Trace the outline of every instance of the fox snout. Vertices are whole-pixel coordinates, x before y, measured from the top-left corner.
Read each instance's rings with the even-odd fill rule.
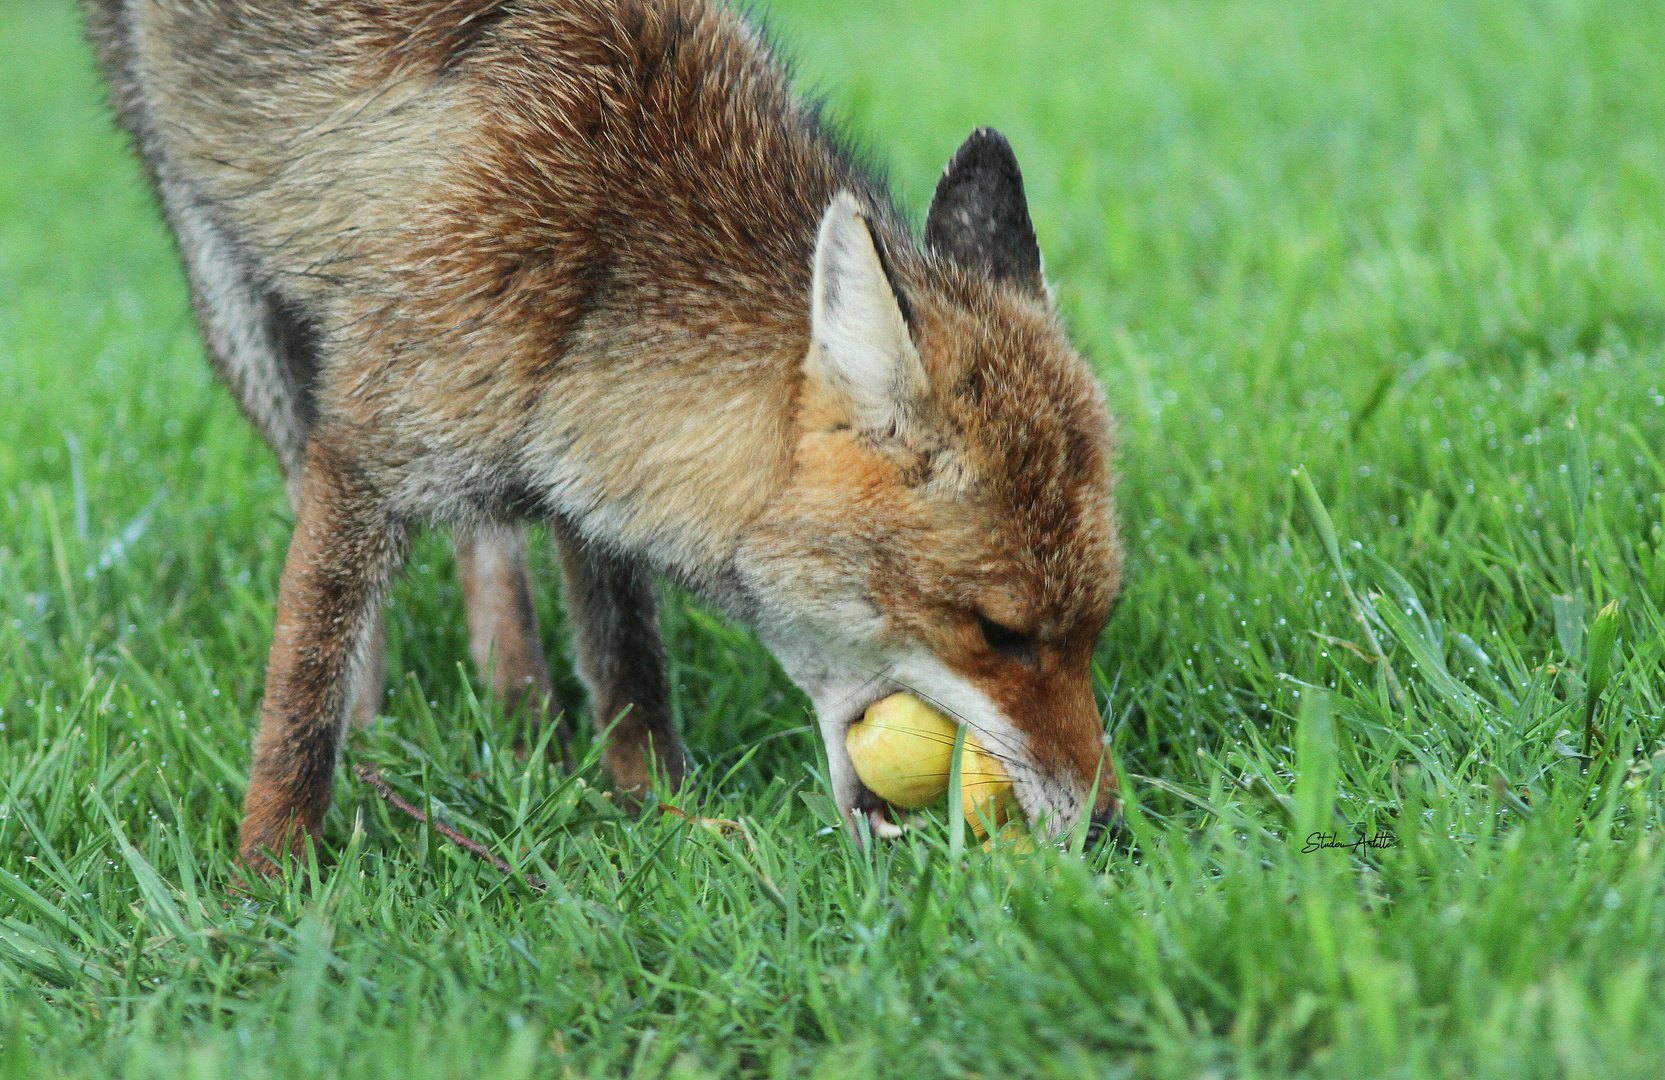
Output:
[[[1067,670],[1041,680],[1033,693],[1017,693],[1001,703],[1022,738],[1026,758],[1007,767],[1013,776],[1016,793],[1030,824],[1045,824],[1050,832],[1069,827],[1084,817],[1111,810],[1118,783],[1105,755],[1104,729],[1090,684],[1090,669],[1083,663],[1080,670]]]
[[[1117,782],[1104,751],[1103,728],[1090,680],[1090,640],[1059,650],[1043,642],[1031,643],[1028,656],[1015,653],[1010,642],[988,634],[989,646],[966,651],[944,666],[946,674],[967,686],[956,695],[972,706],[959,719],[1002,764],[1013,783],[1014,793],[1027,821],[1054,835],[1097,813],[1114,811]]]
[[[968,751],[962,762],[962,782],[997,799],[1001,818],[1015,810],[1027,824],[1055,837],[1088,817],[1108,827],[1118,809],[1116,779],[1104,753],[1099,720],[1088,683],[1078,678],[1048,679],[1036,665],[1031,677],[995,686],[955,669],[934,654],[913,652],[897,657],[884,678],[850,681],[851,692],[818,696],[836,796],[851,830],[860,840],[864,824],[874,836],[899,834],[900,811],[921,805],[910,792],[898,807],[884,801],[904,796],[892,781],[897,774],[928,791],[934,776],[939,794],[946,786],[949,755],[942,744],[956,726],[965,726]],[[863,765],[847,757],[855,724],[875,725],[902,733],[906,740],[879,758],[864,727],[860,740]],[[1010,800],[987,785],[1010,780]],[[891,697],[915,699],[913,706],[892,706]],[[861,778],[868,777],[880,791],[870,790]]]

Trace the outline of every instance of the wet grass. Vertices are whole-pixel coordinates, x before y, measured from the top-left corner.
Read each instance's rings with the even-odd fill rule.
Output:
[[[1021,152],[1051,278],[1119,413],[1130,588],[1099,654],[1107,726],[1133,796],[1123,844],[1086,854],[947,858],[946,828],[859,857],[832,831],[804,701],[752,639],[673,595],[666,606],[678,712],[702,769],[681,806],[745,825],[717,836],[672,814],[626,818],[595,790],[504,754],[504,728],[469,688],[459,599],[441,538],[423,540],[391,605],[392,675],[385,720],[355,736],[348,755],[552,886],[541,896],[395,814],[344,768],[321,867],[250,902],[229,899],[226,884],[288,513],[274,464],[202,364],[174,259],[133,167],[109,128],[67,5],[19,2],[0,10],[0,1058],[0,1077],[1048,1076],[1649,1077],[1665,1073],[1665,855],[1658,846],[1665,753],[1665,133],[1665,9],[1646,3],[1031,2],[781,2],[772,6],[806,73],[884,153],[916,209],[964,131],[993,122]],[[554,589],[540,602],[564,691],[576,701]],[[1308,850],[1323,832],[1380,845]]]

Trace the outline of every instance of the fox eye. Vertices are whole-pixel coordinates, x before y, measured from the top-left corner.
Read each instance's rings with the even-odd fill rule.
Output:
[[[1023,632],[995,622],[985,617],[979,616],[979,624],[987,645],[993,650],[1012,659],[1028,664],[1034,664],[1036,660],[1034,641]]]

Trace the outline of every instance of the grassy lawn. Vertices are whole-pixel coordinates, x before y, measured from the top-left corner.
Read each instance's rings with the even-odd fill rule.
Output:
[[[1099,653],[1104,714],[1132,798],[1121,842],[1085,854],[949,856],[943,827],[862,856],[834,829],[804,700],[751,638],[673,594],[665,606],[677,708],[701,769],[679,806],[745,824],[719,838],[672,813],[626,818],[590,786],[507,754],[506,726],[471,688],[458,591],[442,537],[424,538],[391,605],[387,716],[351,739],[321,867],[252,901],[226,894],[288,513],[275,463],[206,370],[171,247],[103,106],[68,0],[0,6],[0,1080],[49,1077],[1173,1077],[1658,1077],[1665,1074],[1665,85],[1665,6],[1640,0],[1289,2],[1281,0],[773,0],[768,6],[804,73],[881,152],[917,213],[946,157],[974,124],[999,126],[1020,151],[1050,278],[1119,415],[1130,587]],[[406,795],[551,883],[541,896],[385,807],[349,768],[372,762]],[[578,700],[553,584],[541,610],[566,700]],[[1324,831],[1380,845],[1305,850]]]

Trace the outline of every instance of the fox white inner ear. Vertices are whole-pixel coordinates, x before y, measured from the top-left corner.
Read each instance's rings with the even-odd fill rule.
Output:
[[[814,257],[812,296],[812,333],[815,345],[810,351],[806,373],[845,405],[853,425],[876,434],[897,435],[905,429],[912,407],[926,392],[926,378],[899,302],[886,273],[868,223],[857,201],[847,192],[839,192],[831,201],[820,225]]]

